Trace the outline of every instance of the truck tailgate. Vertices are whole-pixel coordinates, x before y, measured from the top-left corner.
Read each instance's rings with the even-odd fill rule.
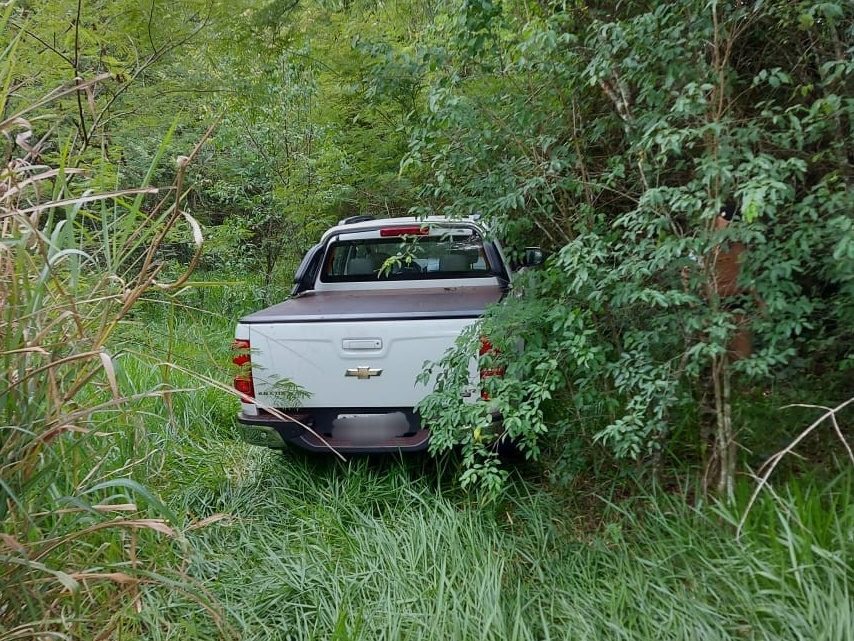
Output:
[[[500,299],[503,293],[499,287],[462,287],[350,292],[325,292],[299,297],[241,319],[249,330],[256,398],[263,404],[275,407],[335,408],[413,407],[430,391],[426,386],[415,384],[425,361],[437,361],[453,343],[463,329],[479,317],[487,305]],[[294,402],[280,381],[290,381],[313,393],[309,398]]]

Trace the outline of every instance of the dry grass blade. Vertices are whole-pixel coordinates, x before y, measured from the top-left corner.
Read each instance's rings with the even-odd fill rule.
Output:
[[[47,350],[40,346],[34,346],[30,347],[27,347],[16,349],[9,350],[0,352],[0,355],[9,355],[29,353],[36,353],[42,355],[48,355],[49,353]]]
[[[157,287],[164,290],[174,290],[183,286],[191,276],[197,266],[203,250],[204,240],[200,225],[189,213],[181,211],[181,214],[191,227],[195,251],[187,267],[182,275],[177,278],[174,282],[166,284],[157,284]]]
[[[136,540],[165,542],[150,545],[170,556],[184,545],[177,516],[155,495],[133,480],[134,467],[151,455],[133,456],[135,439],[125,439],[134,404],[168,393],[163,388],[127,394],[111,345],[117,326],[143,294],[154,289],[164,242],[179,221],[186,221],[196,250],[193,258],[170,288],[185,284],[197,263],[204,240],[200,224],[181,208],[183,174],[212,128],[181,163],[174,187],[165,190],[150,186],[106,191],[87,191],[87,170],[33,164],[53,127],[33,145],[35,127],[43,124],[38,110],[51,101],[80,92],[91,100],[94,85],[109,76],[104,75],[57,90],[0,122],[0,128],[14,155],[0,173],[0,334],[0,353],[4,360],[4,380],[0,387],[0,438],[0,520],[2,524],[0,584],[0,636],[11,634],[18,638],[93,638],[115,629],[131,610],[123,607],[123,599],[137,599],[139,583],[153,585],[167,582],[151,573],[155,559],[138,554]],[[197,592],[190,578],[182,576],[182,582],[168,584],[191,595]],[[224,626],[220,613],[205,602],[218,627]],[[160,202],[148,208],[145,197],[160,193]],[[111,594],[87,584],[112,583]],[[145,498],[142,508],[127,499],[134,494]],[[101,470],[112,477],[90,486]],[[4,608],[7,598],[22,607]],[[180,540],[179,547],[164,539]],[[110,217],[99,215],[109,207]],[[166,207],[176,193],[174,206]]]
[[[0,540],[3,544],[3,546],[14,551],[22,554],[26,554],[27,548],[11,535],[3,533],[0,533]]]
[[[837,418],[838,411],[842,406],[835,408],[831,408],[826,406],[810,404],[789,404],[783,408],[796,407],[800,407],[814,409],[821,409],[828,413],[836,435],[846,451],[850,461],[854,464],[854,452],[844,435],[839,425]]]
[[[785,407],[803,407],[823,409],[824,413],[798,435],[790,444],[773,455],[759,468],[762,473],[757,484],[739,521],[735,536],[740,537],[743,527],[758,496],[766,486],[773,472],[781,460],[786,456],[792,454],[795,448],[810,434],[824,422],[830,418],[837,434],[846,449],[853,464],[854,456],[836,421],[836,414],[849,405],[854,402],[854,396],[832,408],[806,404],[793,404]]]
[[[45,372],[51,371],[64,365],[78,361],[90,359],[96,356],[100,357],[101,351],[91,351],[70,355],[48,363],[29,371],[23,376],[11,382],[7,388],[0,393],[5,394],[30,379],[37,377]],[[35,348],[20,348],[12,351],[17,351],[18,353],[37,352]]]
[[[82,582],[94,580],[106,580],[114,583],[123,584],[138,584],[146,581],[121,572],[75,572],[69,575],[78,582]]]
[[[86,508],[69,508],[54,510],[47,512],[41,512],[32,514],[33,517],[50,515],[75,514],[90,510],[103,513],[116,512],[135,512],[140,510],[135,503],[125,503],[123,504],[98,504],[90,506]]]
[[[141,194],[156,194],[159,190],[153,187],[146,188],[128,189],[64,199],[42,203],[37,205],[7,213],[6,215],[10,215],[13,213],[19,215],[41,212],[48,209],[64,207],[72,205],[80,205],[105,200],[119,198],[125,196]]]
[[[227,524],[231,523],[234,517],[231,514],[217,513],[194,522],[187,527],[187,531],[198,530],[223,521]]]
[[[40,550],[32,557],[37,560],[45,557],[58,547],[62,546],[98,531],[115,528],[132,530],[137,529],[145,529],[155,531],[171,538],[179,538],[179,534],[162,519],[119,519],[98,523],[89,527],[52,539],[42,540]]]
[[[116,377],[115,369],[111,357],[104,351],[100,351],[99,356],[101,362],[112,392],[114,399],[120,399],[121,397]]]
[[[32,571],[22,583],[27,584],[43,582],[43,578],[38,574],[45,574],[51,576],[60,583],[63,588],[70,592],[74,592],[78,590],[79,586],[78,582],[65,572],[51,568],[44,564],[36,560],[26,558],[16,557],[0,556],[0,561],[6,565],[8,574],[13,566],[21,566],[28,570]]]
[[[38,641],[70,641],[71,637],[65,634],[53,631],[36,630],[31,624],[19,626],[9,631],[6,635],[2,637],[3,641],[18,641],[26,639],[35,639]]]
[[[325,447],[342,461],[346,462],[347,459],[327,441],[324,437],[309,426],[298,419],[274,407],[268,405],[257,399],[253,398],[250,400],[260,408],[281,420],[295,423],[319,439]],[[158,363],[160,365],[174,369],[205,382],[208,385],[240,399],[244,398],[244,395],[233,388],[218,381],[204,374],[186,368],[174,363]],[[136,354],[142,358],[146,358],[144,354]]]
[[[60,175],[81,175],[85,173],[84,169],[76,168],[65,168],[63,169],[53,169],[30,177],[19,182],[7,190],[3,195],[3,199],[8,199],[18,194],[26,188],[39,182],[54,178]]]
[[[74,84],[66,88],[59,88],[49,93],[39,100],[33,103],[28,105],[13,115],[0,122],[0,131],[4,131],[13,126],[22,120],[24,115],[31,112],[39,109],[61,98],[78,92],[111,78],[111,73],[102,73],[86,81],[81,82],[75,79]]]

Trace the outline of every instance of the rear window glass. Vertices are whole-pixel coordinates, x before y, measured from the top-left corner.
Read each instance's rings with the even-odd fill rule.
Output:
[[[492,277],[492,271],[484,250],[482,241],[477,235],[444,235],[440,236],[420,236],[348,240],[337,240],[330,245],[325,258],[321,278],[322,282],[364,282],[378,280],[422,280],[442,278]]]

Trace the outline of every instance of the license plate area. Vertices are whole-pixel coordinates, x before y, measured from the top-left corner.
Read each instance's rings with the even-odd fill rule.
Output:
[[[414,431],[418,427],[411,425],[406,414],[400,410],[394,412],[372,413],[340,413],[332,422],[332,429],[331,436],[337,439],[347,440],[356,443],[366,443],[379,442],[402,436]]]

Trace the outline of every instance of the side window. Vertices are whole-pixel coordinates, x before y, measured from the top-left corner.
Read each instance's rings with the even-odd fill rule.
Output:
[[[308,251],[297,269],[294,279],[294,286],[291,293],[293,295],[312,289],[317,278],[320,270],[324,246],[321,244],[317,244]]]

